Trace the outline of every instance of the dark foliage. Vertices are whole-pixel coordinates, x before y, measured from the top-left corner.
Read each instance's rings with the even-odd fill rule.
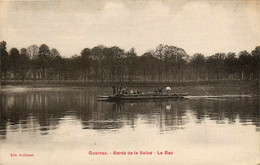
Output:
[[[140,56],[138,56],[133,48],[126,52],[122,49],[116,46],[112,47],[107,47],[100,45],[93,48],[84,48],[79,55],[75,55],[69,58],[62,57],[56,48],[50,49],[47,45],[43,44],[39,47],[35,45],[29,46],[27,49],[23,48],[20,51],[16,48],[11,48],[8,54],[6,50],[6,44],[3,40],[1,43],[1,78],[5,80],[48,80],[61,81],[65,80],[76,81],[114,82],[152,81],[155,82],[189,81],[232,80],[251,80],[258,79],[259,75],[260,47],[259,45],[250,53],[246,51],[242,51],[237,55],[231,52],[226,54],[224,53],[216,53],[212,56],[206,57],[201,53],[197,53],[190,57],[184,49],[169,45],[160,44],[153,50],[147,52]]]

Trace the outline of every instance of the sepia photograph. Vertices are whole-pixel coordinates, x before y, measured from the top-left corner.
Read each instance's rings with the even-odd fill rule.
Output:
[[[52,0],[0,0],[0,165],[260,165],[260,0]]]

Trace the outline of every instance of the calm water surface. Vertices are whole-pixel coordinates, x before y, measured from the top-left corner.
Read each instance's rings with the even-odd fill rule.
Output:
[[[151,164],[217,164],[221,165],[240,164],[259,164],[260,140],[259,97],[227,97],[215,98],[195,97],[179,100],[156,100],[133,102],[100,102],[96,100],[96,96],[104,92],[109,92],[108,88],[99,89],[95,88],[37,88],[31,89],[18,88],[14,90],[3,90],[0,94],[1,107],[0,122],[0,164],[107,164]],[[113,151],[137,152],[144,151],[152,152],[154,155],[113,155]],[[11,157],[10,153],[18,153],[34,154],[34,157]],[[100,152],[106,152],[110,155],[89,155],[89,151]],[[171,151],[173,155],[157,155],[157,151]]]

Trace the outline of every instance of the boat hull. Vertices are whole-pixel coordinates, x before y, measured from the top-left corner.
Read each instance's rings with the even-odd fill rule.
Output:
[[[152,99],[150,100],[159,99],[167,99],[176,98],[174,99],[179,98],[185,98],[183,97],[189,95],[187,94],[181,94],[175,93],[177,94],[165,94],[157,95],[159,94],[155,95],[113,95],[99,96],[96,98],[100,101],[112,101],[129,100],[147,100]]]

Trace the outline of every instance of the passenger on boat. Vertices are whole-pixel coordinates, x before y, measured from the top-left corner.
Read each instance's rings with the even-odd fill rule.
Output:
[[[127,92],[125,88],[122,89],[122,94],[127,94]]]
[[[119,86],[117,90],[117,94],[120,95],[121,93],[121,86]]]
[[[113,84],[112,88],[113,92],[113,95],[117,94],[116,93],[116,88]]]
[[[122,89],[122,94],[128,94],[128,90],[126,86],[125,88]]]
[[[142,90],[137,90],[137,94],[142,94]]]
[[[159,87],[158,90],[159,94],[161,95],[163,91],[162,87]]]
[[[171,91],[171,89],[168,85],[168,87],[166,87],[167,95],[169,95],[169,91]]]

